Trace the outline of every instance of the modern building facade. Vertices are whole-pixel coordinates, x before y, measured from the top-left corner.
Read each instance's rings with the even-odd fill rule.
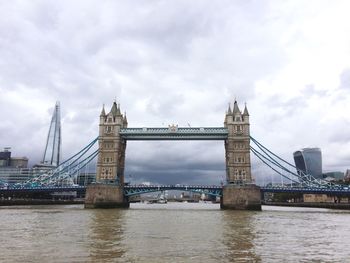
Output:
[[[7,184],[22,182],[27,180],[31,178],[33,173],[31,169],[27,168],[28,164],[28,158],[26,157],[13,157],[11,156],[11,152],[9,148],[5,148],[4,150],[0,152],[0,184],[9,183]]]
[[[324,180],[329,181],[340,181],[344,180],[344,176],[345,177],[343,172],[339,171],[333,171],[329,172],[323,173],[323,176]]]
[[[96,173],[79,173],[75,179],[75,183],[81,186],[85,186],[89,185],[93,182],[96,181]]]
[[[314,178],[318,179],[322,179],[323,178],[322,173],[322,154],[320,149],[318,148],[305,148],[300,150],[293,153],[294,161],[297,168],[297,170],[298,174],[305,173],[303,174],[312,175]]]
[[[9,148],[5,148],[1,153],[0,151],[0,167],[3,167],[10,166],[11,156],[11,151],[10,153]]]
[[[28,164],[28,158],[26,157],[12,157],[11,154],[11,150],[10,152],[9,148],[5,148],[4,150],[0,152],[0,167],[15,168],[27,168]]]

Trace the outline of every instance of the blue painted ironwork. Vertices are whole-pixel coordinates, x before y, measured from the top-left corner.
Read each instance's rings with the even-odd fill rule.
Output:
[[[144,185],[128,185],[124,186],[124,195],[126,196],[130,196],[143,194],[147,193],[154,192],[169,190],[175,190],[186,191],[213,196],[219,197],[222,196],[222,186],[210,186],[188,185],[148,185],[150,186]]]
[[[222,186],[210,186],[170,185],[158,185],[146,186],[134,185],[132,186],[124,186],[124,192],[125,196],[130,196],[153,192],[168,190],[175,190],[188,191],[202,194],[202,193],[214,196],[220,197],[222,194]],[[337,195],[346,196],[350,197],[350,190],[348,187],[344,186],[340,188],[318,188],[296,187],[261,187],[261,193],[290,193],[313,194],[322,194]],[[16,188],[0,188],[0,194],[4,194],[7,195],[15,193],[46,192],[68,192],[75,191],[84,194],[86,190],[86,186],[62,186],[64,187],[56,186],[39,186],[35,187],[31,186],[24,186]]]
[[[228,130],[223,127],[184,127],[170,126],[167,128],[146,128],[148,127],[140,128],[125,128],[121,129],[120,133],[121,137],[127,140],[223,140],[227,139],[228,134]]]
[[[96,150],[91,153],[93,146],[97,144],[98,138],[96,138],[77,153],[59,165],[58,167],[50,169],[46,169],[42,172],[33,176],[31,179],[22,183],[17,183],[13,185],[9,185],[8,188],[12,189],[19,188],[30,188],[51,187],[56,186],[68,179],[71,179],[71,184],[73,184],[73,177],[77,176],[78,172],[95,159],[98,154],[98,150]]]
[[[252,137],[251,140],[256,147],[251,146],[251,151],[266,165],[274,171],[291,181],[289,185],[282,187],[262,187],[262,192],[316,193],[335,194],[343,194],[350,195],[350,190],[346,187],[341,186],[317,179],[298,171],[296,167],[281,158],[272,152]],[[48,170],[21,184],[10,185],[0,191],[11,190],[21,190],[25,191],[31,189],[41,191],[40,189],[50,189],[57,186],[63,180],[74,177],[77,173],[97,156],[98,150],[91,151],[93,146],[97,144],[98,138],[96,138],[76,154],[61,164],[56,168]],[[218,127],[208,128],[179,128],[175,126],[171,126],[168,128],[127,128],[121,130],[121,135],[124,139],[131,140],[223,140],[227,138],[227,129]],[[221,197],[222,193],[222,186],[203,186],[181,185],[124,185],[124,192],[125,196],[130,196],[153,192],[168,190],[174,190],[187,191]],[[6,187],[3,183],[0,187]]]
[[[258,147],[256,149],[251,145],[251,150],[255,156],[259,159],[266,165],[275,172],[287,179],[294,185],[306,188],[319,188],[323,189],[325,188],[334,189],[338,189],[342,186],[320,179],[318,179],[309,174],[306,174],[295,166],[277,155],[264,146],[262,144],[252,137],[250,137],[251,141]]]

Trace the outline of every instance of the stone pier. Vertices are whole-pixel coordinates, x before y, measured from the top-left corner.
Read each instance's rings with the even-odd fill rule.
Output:
[[[223,187],[223,195],[221,198],[221,203],[220,205],[221,209],[244,210],[261,210],[261,198],[260,187],[253,185],[227,185]]]
[[[128,208],[129,204],[128,200],[124,197],[123,192],[123,187],[117,185],[99,184],[93,184],[88,186],[86,190],[85,203],[85,208]]]

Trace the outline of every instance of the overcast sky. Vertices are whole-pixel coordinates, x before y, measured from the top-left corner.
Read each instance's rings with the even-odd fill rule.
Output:
[[[63,155],[67,157],[76,152],[98,135],[98,119],[103,103],[109,109],[115,99],[121,104],[122,111],[126,111],[130,127],[159,126],[164,127],[173,123],[182,126],[222,126],[228,103],[237,98],[241,108],[247,103],[251,118],[251,135],[272,150],[292,162],[292,152],[305,147],[318,147],[322,149],[324,171],[344,170],[350,167],[350,1],[296,1],[231,1],[155,1],[0,1],[0,148],[10,146],[14,156],[27,156],[31,163],[38,162],[43,154],[46,138],[55,101],[60,101],[62,109]],[[127,142],[126,175],[138,181],[150,181],[156,183],[191,183],[212,184],[220,182],[225,174],[223,142]],[[255,159],[252,167],[257,181],[268,174]]]

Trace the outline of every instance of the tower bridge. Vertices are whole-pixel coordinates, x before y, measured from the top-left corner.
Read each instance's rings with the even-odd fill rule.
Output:
[[[207,194],[221,197],[221,208],[228,209],[261,209],[261,193],[309,193],[317,195],[326,195],[337,197],[350,196],[350,190],[348,186],[339,185],[316,178],[302,171],[270,150],[250,135],[249,113],[247,107],[241,112],[235,100],[232,110],[230,105],[225,116],[223,127],[179,127],[173,124],[166,127],[142,127],[130,128],[125,114],[121,114],[120,106],[114,102],[108,114],[103,107],[100,115],[99,136],[88,144],[77,153],[62,162],[56,161],[60,165],[39,172],[26,182],[8,185],[0,181],[0,195],[21,195],[31,192],[52,192],[74,190],[73,179],[97,157],[96,172],[96,183],[87,187],[86,192],[85,207],[129,207],[128,197],[137,194],[166,190],[181,190]],[[216,140],[224,142],[225,149],[226,179],[225,184],[220,186],[162,185],[155,186],[129,185],[124,185],[124,172],[127,141],[135,140]],[[288,183],[277,187],[271,186],[258,187],[254,185],[251,172],[251,164],[250,153],[254,154],[268,169],[286,179]],[[52,144],[56,146],[54,153],[60,152],[56,142],[61,140],[54,140]],[[85,187],[76,188],[81,194],[85,194]],[[60,131],[59,125],[57,129],[49,129]],[[60,136],[50,136],[55,138]]]
[[[226,185],[219,191],[222,192],[221,208],[244,209],[261,209],[260,198],[260,189],[253,184],[251,173],[250,146],[250,127],[248,108],[245,106],[243,113],[239,108],[237,101],[234,101],[233,108],[229,107],[226,113],[223,127],[179,127],[176,125],[170,125],[166,128],[154,127],[128,128],[128,122],[125,114],[123,115],[119,106],[115,101],[109,113],[106,112],[103,106],[100,116],[98,145],[99,145],[96,180],[100,184],[96,184],[87,188],[86,200],[85,207],[121,206],[127,207],[128,203],[125,192],[124,179],[125,156],[127,141],[130,140],[219,140],[224,141],[225,149],[226,171]]]

